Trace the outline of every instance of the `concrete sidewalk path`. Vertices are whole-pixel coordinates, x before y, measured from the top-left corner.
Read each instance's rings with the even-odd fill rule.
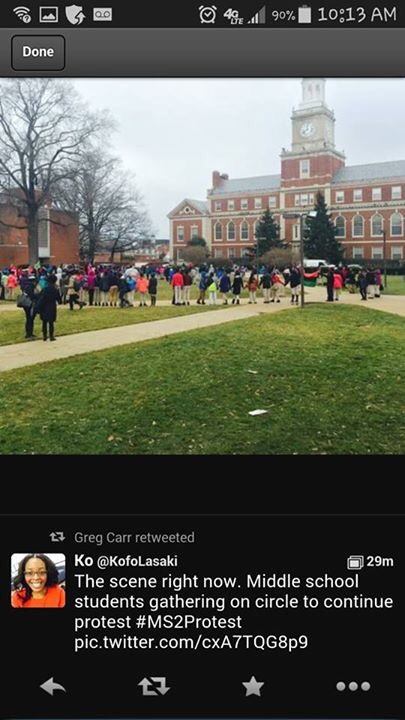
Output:
[[[205,313],[194,314],[190,306],[190,314],[172,318],[61,336],[53,343],[41,340],[0,347],[0,372],[96,351],[157,338],[196,329],[212,326],[269,313],[285,310],[297,311],[297,307],[290,304],[289,296],[276,303],[264,304],[261,298],[257,304],[250,304],[244,299],[243,304]],[[362,301],[359,294],[343,293],[339,305],[351,304],[405,316],[405,296],[394,296],[384,295],[377,299]],[[326,288],[325,287],[305,288],[305,304],[326,302]],[[163,301],[158,305],[171,305],[170,301]],[[84,308],[82,312],[91,311],[91,308]]]
[[[0,372],[32,365],[127,344],[153,339],[174,334],[221,324],[237,320],[256,316],[264,312],[274,312],[287,309],[290,305],[285,303],[265,305],[261,302],[256,305],[247,304],[236,306],[229,306],[221,310],[203,313],[193,313],[172,318],[73,334],[57,337],[57,322],[55,326],[57,340],[54,342],[39,340],[0,347]]]
[[[364,302],[361,298],[360,293],[351,294],[345,290],[341,295],[338,305],[358,305],[367,309],[371,309],[405,316],[405,295],[387,295],[383,294],[378,298],[369,299]],[[326,301],[326,287],[318,286],[312,288],[306,288],[305,302],[308,303],[316,302],[321,303]],[[336,303],[327,303],[333,306]]]

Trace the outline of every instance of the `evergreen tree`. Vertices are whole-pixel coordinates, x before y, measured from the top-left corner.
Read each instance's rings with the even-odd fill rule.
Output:
[[[272,249],[283,247],[283,244],[279,236],[279,226],[275,221],[269,209],[267,209],[257,224],[255,235],[257,242],[257,257],[260,257]]]
[[[306,217],[304,228],[304,250],[306,258],[324,258],[329,262],[337,264],[342,260],[343,254],[343,250],[340,242],[336,237],[336,228],[327,211],[327,206],[323,194],[318,191],[314,209],[317,213],[315,217]]]

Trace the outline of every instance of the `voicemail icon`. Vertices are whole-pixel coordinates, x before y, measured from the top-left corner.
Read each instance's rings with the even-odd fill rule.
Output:
[[[112,22],[112,7],[100,7],[98,8],[93,8],[93,22]]]

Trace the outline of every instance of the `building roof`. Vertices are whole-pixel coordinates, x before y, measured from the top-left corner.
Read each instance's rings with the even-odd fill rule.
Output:
[[[212,197],[221,194],[229,194],[260,191],[275,190],[280,188],[281,178],[281,174],[271,175],[244,178],[239,178],[228,180],[222,180],[220,185],[212,189],[211,193]]]
[[[332,184],[377,180],[390,179],[397,177],[405,177],[405,160],[398,160],[385,162],[343,167],[336,171],[333,176]]]
[[[199,213],[203,215],[208,215],[209,211],[208,202],[188,198],[184,198],[170,213],[168,213],[167,217],[172,218],[176,217],[177,215],[182,214],[182,210],[187,206],[193,207]],[[196,218],[201,217],[198,215],[191,214],[185,216],[191,218],[195,217]]]
[[[405,176],[405,160],[392,161],[342,167],[334,173],[332,180],[333,185],[374,181],[391,180]],[[210,198],[220,195],[227,195],[259,192],[266,192],[280,190],[281,186],[281,175],[270,175],[222,180],[219,186],[211,189],[209,193]],[[200,212],[205,215],[209,214],[208,202],[186,198],[168,216],[174,215],[180,206],[186,204],[192,205]]]
[[[184,203],[190,204],[192,205],[202,213],[205,214],[209,213],[208,212],[208,204],[207,202],[193,199],[185,198]]]

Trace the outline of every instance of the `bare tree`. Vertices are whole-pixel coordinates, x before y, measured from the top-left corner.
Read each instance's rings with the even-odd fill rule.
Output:
[[[112,127],[111,121],[106,115],[100,116],[90,113],[70,83],[63,80],[40,78],[14,78],[0,83],[0,191],[6,192],[12,202],[22,207],[21,215],[25,218],[28,231],[29,262],[33,264],[38,260],[38,224],[46,220],[40,215],[40,208],[50,203],[55,187],[76,174],[83,145]]]
[[[274,248],[260,257],[262,263],[268,266],[275,265],[281,267],[291,266],[292,262],[292,253],[291,248]]]
[[[209,254],[206,247],[199,245],[191,245],[189,242],[187,245],[181,252],[182,259],[186,261],[186,262],[190,262],[194,265],[200,265],[208,260]]]
[[[144,208],[142,199],[129,173],[124,170],[119,159],[112,157],[106,153],[104,149],[91,147],[82,154],[80,166],[74,178],[60,185],[55,196],[59,206],[75,210],[79,215],[81,254],[93,262],[95,253],[101,250],[109,252],[112,260],[116,252],[128,250],[139,240],[151,234],[150,221]]]
[[[133,248],[142,239],[148,237],[151,233],[151,228],[149,219],[146,211],[141,210],[139,206],[138,198],[134,196],[128,198],[128,203],[126,207],[120,209],[112,220],[110,226],[107,230],[104,242],[106,248],[110,254],[110,261],[113,262],[115,253],[125,251]]]

